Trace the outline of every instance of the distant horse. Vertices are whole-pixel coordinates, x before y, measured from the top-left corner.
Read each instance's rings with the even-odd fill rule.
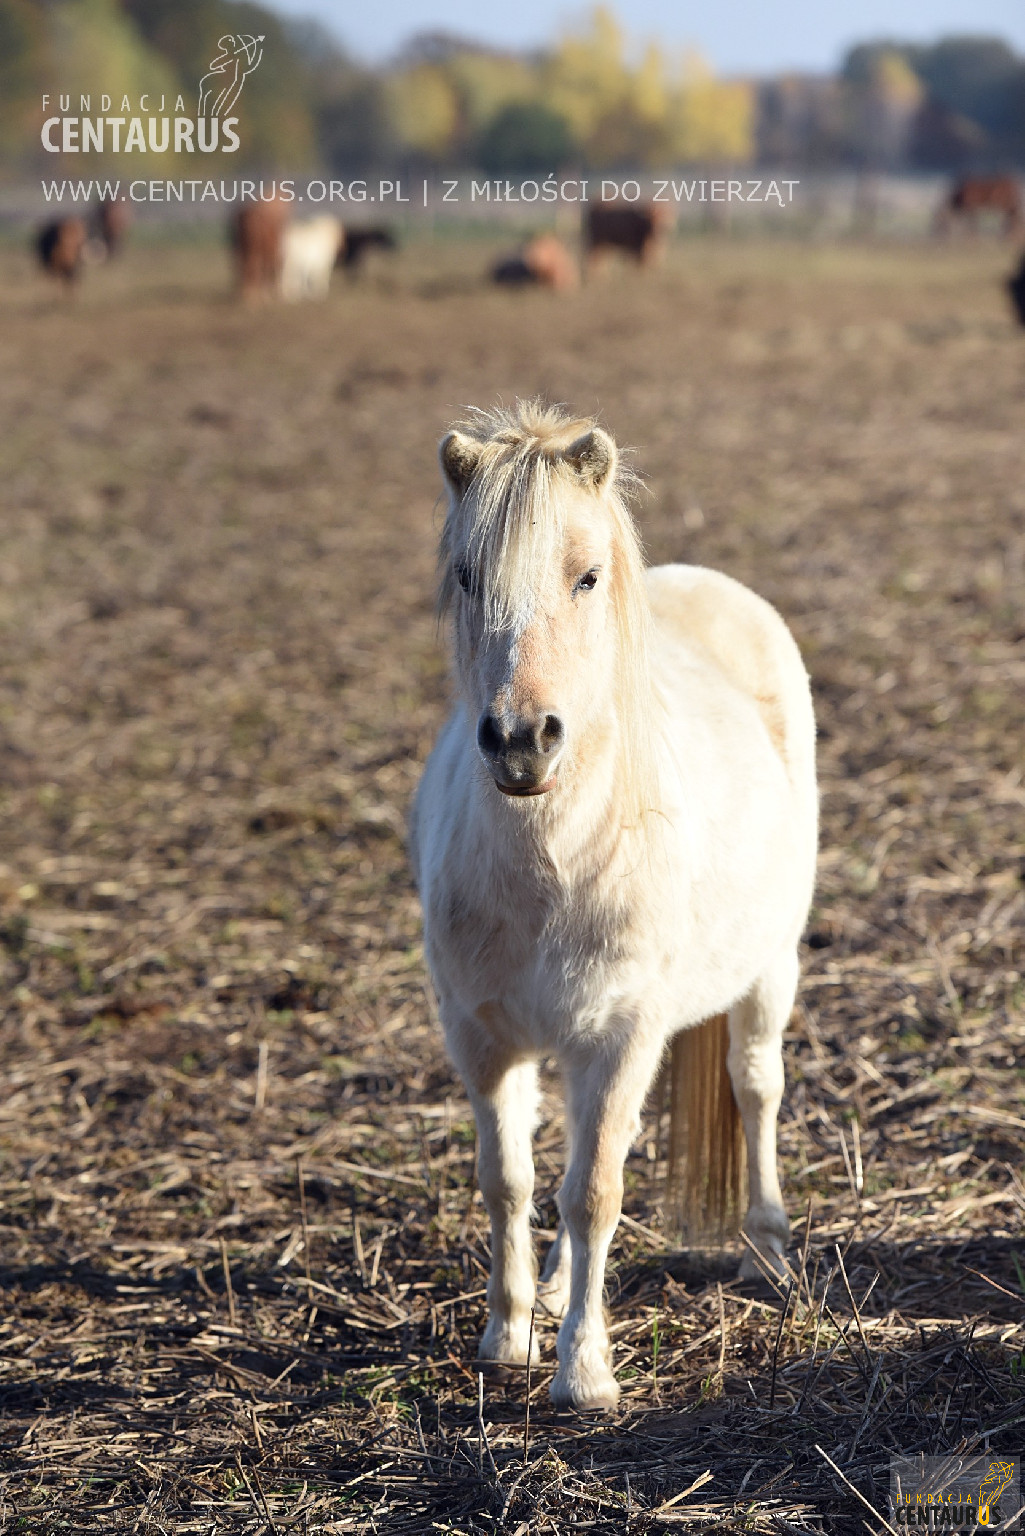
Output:
[[[558,238],[549,234],[542,234],[529,241],[518,254],[500,259],[491,270],[492,282],[507,286],[538,286],[550,288],[556,291],[571,291],[579,286],[579,274],[576,263],[570,253]]]
[[[37,255],[43,267],[49,274],[65,284],[69,288],[77,282],[82,272],[88,235],[85,221],[78,217],[68,217],[55,220],[46,225],[38,232],[35,242]]]
[[[1025,327],[1025,258],[1024,256],[1018,268],[1007,284],[1009,293],[1018,318],[1020,323]]]
[[[957,182],[951,189],[940,208],[937,220],[938,232],[949,232],[955,220],[963,222],[973,231],[977,229],[980,213],[993,213],[1002,216],[1005,234],[1011,234],[1021,225],[1022,213],[1021,189],[1015,177],[1008,175],[991,176],[968,176]]]
[[[306,221],[293,224],[284,231],[282,252],[281,285],[282,296],[289,302],[324,299],[328,295],[331,276],[345,241],[343,227],[339,221],[328,214]]]
[[[368,252],[375,248],[384,251],[395,251],[398,246],[397,238],[391,229],[383,225],[346,228],[343,246],[338,253],[338,265],[343,266],[350,275],[354,276],[362,266]]]
[[[239,291],[244,300],[250,301],[276,293],[280,284],[283,259],[283,238],[290,214],[290,205],[279,199],[242,204],[232,213],[229,223],[229,240],[234,257]]]
[[[95,237],[101,244],[103,257],[115,258],[120,252],[131,224],[131,217],[127,204],[115,199],[102,199],[95,208],[92,217],[92,224]]]
[[[614,204],[593,204],[585,210],[582,233],[584,250],[590,267],[606,254],[617,251],[634,259],[641,265],[650,264],[661,256],[670,224],[668,208],[657,204]]]
[[[743,1127],[751,1176],[745,1232],[764,1263],[780,1271],[789,1233],[776,1168],[776,1119],[783,1089],[781,1039],[796,994],[798,944],[814,885],[817,816],[813,716],[807,677],[795,644],[779,615],[752,591],[713,571],[671,564],[645,572],[614,442],[595,424],[531,402],[478,415],[443,438],[439,456],[450,500],[440,546],[440,603],[452,615],[457,703],[424,770],[411,819],[411,854],[423,904],[426,952],[450,1054],[466,1086],[477,1122],[479,1184],[493,1227],[489,1319],[478,1350],[482,1361],[526,1364],[536,1290],[530,1236],[538,1060],[557,1057],[566,1090],[569,1162],[559,1196],[560,1224],[537,1294],[546,1310],[561,1316],[552,1399],[580,1410],[612,1407],[618,1398],[602,1304],[606,1255],[620,1215],[624,1160],[639,1127],[642,1103],[673,1035],[674,1076],[689,1109],[689,1130],[704,1188],[690,1188],[691,1202],[714,1224],[739,1194]],[[749,1250],[741,1273],[757,1267]]]

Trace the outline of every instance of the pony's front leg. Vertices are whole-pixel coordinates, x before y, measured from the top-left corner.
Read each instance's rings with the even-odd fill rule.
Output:
[[[745,996],[730,1010],[728,1068],[735,1098],[742,1117],[748,1154],[750,1199],[743,1230],[768,1266],[781,1275],[784,1271],[783,1257],[790,1237],[790,1226],[783,1204],[777,1169],[777,1119],[784,1086],[782,1039],[793,1006],[798,980],[798,960],[795,950],[782,953]],[[740,1268],[741,1278],[756,1278],[761,1271],[752,1252],[746,1249]]]
[[[567,1094],[573,1127],[572,1155],[558,1200],[571,1257],[569,1306],[557,1338],[558,1368],[549,1390],[555,1407],[594,1410],[615,1408],[620,1390],[611,1369],[611,1352],[602,1303],[607,1252],[621,1213],[624,1160],[639,1130],[641,1105],[659,1062],[663,1044],[663,1033],[633,1023],[625,1029],[610,1028],[610,1038],[591,1045],[586,1057],[566,1065]]]
[[[489,1318],[477,1352],[480,1360],[522,1365],[527,1363],[535,1289],[535,1270],[530,1229],[534,1179],[531,1140],[536,1121],[538,1098],[537,1065],[532,1061],[490,1063],[483,1069],[478,1060],[470,1070],[457,1059],[475,1114],[478,1145],[478,1181],[492,1228],[492,1266],[487,1291]],[[532,1364],[540,1359],[536,1338],[532,1349]]]

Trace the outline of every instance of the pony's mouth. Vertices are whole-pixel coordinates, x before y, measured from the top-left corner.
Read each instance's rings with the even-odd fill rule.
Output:
[[[496,788],[505,796],[516,798],[535,797],[545,794],[553,788],[556,782],[557,774],[552,774],[550,778],[538,785],[528,786],[512,786],[506,785],[495,779]]]

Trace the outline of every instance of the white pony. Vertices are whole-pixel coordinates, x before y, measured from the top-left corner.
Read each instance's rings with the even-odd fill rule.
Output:
[[[327,297],[332,273],[344,241],[343,225],[335,218],[326,215],[286,226],[282,238],[283,244],[281,278],[281,294],[286,301],[319,300]]]
[[[606,1254],[620,1215],[625,1157],[639,1128],[641,1106],[671,1038],[716,1040],[698,1025],[728,1011],[728,1071],[746,1139],[751,1191],[744,1227],[752,1246],[779,1271],[789,1234],[776,1168],[776,1121],[783,1088],[781,1041],[798,984],[797,947],[813,889],[817,826],[813,717],[807,677],[794,641],[774,609],[734,580],[704,568],[670,565],[645,571],[613,440],[594,424],[530,402],[477,415],[443,438],[439,455],[450,498],[440,549],[441,605],[452,612],[458,701],[425,768],[411,819],[411,851],[424,911],[426,951],[451,1057],[463,1079],[477,1118],[479,1180],[493,1232],[489,1317],[478,1358],[522,1366],[527,1360],[536,1286],[530,1234],[538,1060],[554,1055],[564,1076],[569,1134],[568,1166],[558,1199],[561,1219],[537,1298],[561,1323],[551,1396],[560,1407],[608,1409],[618,1400],[602,1303]],[[716,1062],[690,1085],[692,1133],[703,1138],[713,1206],[737,1173],[721,1105],[705,1096]]]

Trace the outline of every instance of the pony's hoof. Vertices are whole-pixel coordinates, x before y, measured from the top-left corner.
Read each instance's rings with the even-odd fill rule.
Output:
[[[744,1225],[744,1230],[753,1247],[746,1248],[740,1264],[739,1278],[743,1280],[765,1279],[767,1271],[782,1279],[786,1274],[784,1255],[791,1236],[789,1221],[781,1209],[768,1208],[761,1211],[754,1217],[750,1211]]]
[[[475,1374],[481,1375],[490,1386],[499,1387],[509,1386],[518,1376],[522,1376],[524,1369],[522,1365],[505,1364],[491,1360],[482,1358],[478,1355],[471,1365]]]
[[[782,1255],[759,1244],[757,1260],[751,1250],[746,1250],[739,1266],[738,1277],[741,1281],[766,1280],[768,1272],[780,1278],[784,1278],[785,1272]]]
[[[592,1361],[588,1366],[578,1361],[558,1369],[550,1387],[550,1395],[554,1407],[561,1411],[570,1410],[581,1413],[614,1411],[618,1404],[620,1389],[611,1371],[604,1362]]]
[[[540,1364],[540,1350],[536,1336],[530,1341],[529,1321],[526,1327],[515,1327],[492,1318],[488,1325],[478,1347],[476,1365],[488,1367],[488,1375],[493,1378],[508,1379],[513,1373],[499,1371],[502,1366],[525,1368],[528,1360],[528,1340],[530,1344],[530,1362],[532,1367]]]

